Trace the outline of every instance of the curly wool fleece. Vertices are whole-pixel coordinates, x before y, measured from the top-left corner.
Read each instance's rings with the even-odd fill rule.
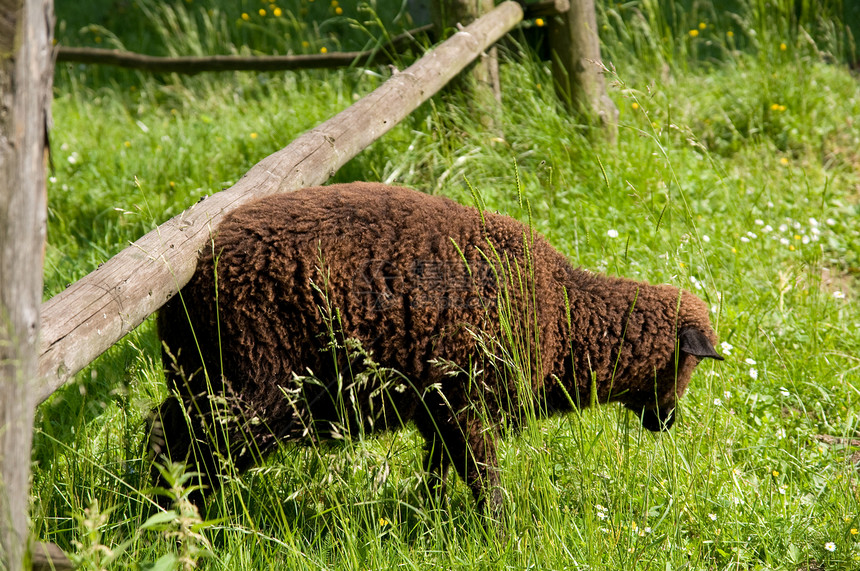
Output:
[[[164,344],[164,365],[172,395],[156,411],[150,443],[153,453],[191,462],[202,474],[202,484],[217,485],[218,457],[227,457],[239,471],[257,463],[281,441],[338,437],[401,426],[411,420],[427,441],[426,470],[435,485],[442,487],[451,464],[468,484],[479,504],[501,505],[495,442],[501,425],[517,426],[527,408],[541,415],[616,400],[639,415],[647,430],[668,429],[677,398],[684,393],[694,367],[705,357],[719,359],[705,302],[679,288],[599,275],[575,267],[530,228],[513,219],[410,190],[373,183],[349,183],[309,189],[260,199],[228,215],[201,256],[193,279],[160,312],[158,324]]]

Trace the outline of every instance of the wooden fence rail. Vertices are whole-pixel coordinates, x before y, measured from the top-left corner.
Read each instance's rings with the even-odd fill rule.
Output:
[[[338,52],[323,54],[261,56],[222,55],[169,57],[153,56],[125,51],[97,48],[58,46],[56,62],[107,65],[158,73],[170,73],[193,74],[216,71],[284,71],[306,69],[328,69],[351,66],[363,66],[371,63],[382,64],[392,62],[392,53],[396,53],[417,42],[416,36],[432,33],[432,25],[427,25],[398,35],[387,44],[375,49],[353,52]]]
[[[145,235],[91,273],[41,305],[42,331],[39,362],[40,385],[38,395],[40,402],[155,311],[190,279],[196,266],[197,253],[225,214],[255,198],[323,183],[350,159],[393,127],[454,77],[466,66],[523,19],[523,9],[517,2],[506,1],[428,53],[410,67],[394,75],[379,88],[336,116],[302,135],[286,147],[262,160],[230,188],[209,197]]]

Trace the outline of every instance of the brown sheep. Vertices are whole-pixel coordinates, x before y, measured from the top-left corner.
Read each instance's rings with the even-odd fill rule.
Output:
[[[218,457],[228,458],[239,471],[256,464],[281,441],[331,438],[414,423],[427,442],[425,468],[440,495],[451,464],[471,488],[478,505],[502,506],[495,441],[502,423],[515,428],[530,407],[538,416],[617,400],[640,417],[644,428],[654,431],[671,427],[676,399],[684,393],[694,368],[703,357],[718,359],[706,304],[686,290],[597,275],[575,267],[528,227],[508,217],[463,206],[448,199],[375,183],[353,183],[306,189],[261,199],[228,215],[200,257],[194,278],[161,310],[158,320],[171,396],[157,409],[150,440],[152,452],[190,463],[202,473],[202,484],[217,485]]]

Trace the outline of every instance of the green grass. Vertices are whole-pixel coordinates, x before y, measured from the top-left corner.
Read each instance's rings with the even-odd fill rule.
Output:
[[[181,567],[183,555],[204,568],[323,568],[760,569],[856,569],[860,563],[857,448],[819,437],[860,438],[860,311],[858,307],[860,150],[858,83],[842,62],[852,58],[852,39],[839,23],[837,3],[797,15],[786,2],[737,1],[731,14],[692,4],[640,2],[602,5],[601,28],[606,58],[615,70],[608,89],[620,110],[619,142],[609,145],[562,110],[553,96],[548,66],[524,46],[506,48],[499,132],[488,134],[458,97],[436,98],[343,168],[334,179],[392,181],[473,203],[467,181],[479,191],[488,208],[529,220],[518,201],[517,173],[536,228],[576,264],[593,270],[686,287],[710,302],[727,361],[699,366],[673,431],[659,436],[643,434],[630,414],[613,406],[534,423],[500,447],[509,512],[500,536],[484,527],[463,482],[452,485],[450,506],[438,510],[420,493],[421,439],[411,430],[319,448],[285,445],[269,462],[228,486],[196,528],[177,516],[159,522],[148,495],[142,445],[144,415],[166,394],[154,328],[147,321],[38,409],[32,496],[33,533],[77,555],[84,569],[96,569],[115,550],[109,568]],[[227,73],[182,78],[64,65],[57,72],[45,296],[90,272],[145,231],[238,179],[251,165],[381,84],[388,69],[273,74]],[[110,4],[59,2],[60,39],[73,45],[111,44],[110,29],[123,45],[151,53],[245,53],[358,49],[409,26],[396,1],[377,1],[376,12],[334,14],[328,1],[282,3],[283,22],[250,16],[262,3],[143,2]],[[181,29],[221,30],[215,35],[176,39],[169,14]]]

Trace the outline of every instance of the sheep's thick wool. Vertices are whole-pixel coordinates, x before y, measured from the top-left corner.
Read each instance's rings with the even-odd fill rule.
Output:
[[[670,427],[676,399],[684,393],[694,368],[703,357],[719,358],[705,302],[678,288],[604,276],[576,268],[530,228],[513,219],[407,189],[372,183],[351,183],[308,189],[260,199],[228,215],[202,253],[192,280],[160,311],[158,323],[170,396],[155,413],[149,442],[154,453],[189,462],[203,474],[203,484],[216,485],[220,458],[228,458],[239,471],[258,462],[281,441],[345,437],[413,422],[427,441],[426,471],[441,487],[451,464],[470,486],[478,502],[500,506],[495,440],[502,425],[517,427],[526,409],[545,414],[617,400],[636,413],[649,430]]]

